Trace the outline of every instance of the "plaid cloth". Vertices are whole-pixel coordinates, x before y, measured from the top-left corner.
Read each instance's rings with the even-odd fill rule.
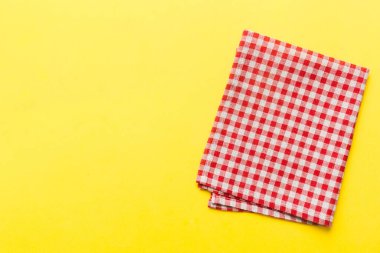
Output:
[[[369,70],[365,68],[339,60],[246,30],[243,34],[237,51],[227,85],[214,122],[201,162],[197,178],[198,187],[212,192],[208,207],[230,211],[248,211],[299,222],[329,226],[332,222],[344,171],[353,135],[353,132]]]

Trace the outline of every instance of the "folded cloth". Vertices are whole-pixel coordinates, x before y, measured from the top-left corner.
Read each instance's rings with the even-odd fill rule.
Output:
[[[253,32],[245,30],[243,34],[237,51],[227,85],[214,122],[201,162],[197,178],[198,187],[212,192],[208,207],[224,210],[253,212],[294,221],[328,226],[332,223],[344,170],[352,140],[353,132],[369,70],[365,68],[339,60]]]

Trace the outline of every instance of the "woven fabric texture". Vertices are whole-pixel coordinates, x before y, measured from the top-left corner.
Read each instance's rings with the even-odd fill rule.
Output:
[[[365,68],[339,60],[253,32],[245,30],[240,41],[226,88],[215,119],[201,162],[197,178],[198,187],[212,192],[208,207],[231,211],[248,211],[299,222],[328,226],[332,223],[343,175],[351,144],[355,124],[369,70]]]

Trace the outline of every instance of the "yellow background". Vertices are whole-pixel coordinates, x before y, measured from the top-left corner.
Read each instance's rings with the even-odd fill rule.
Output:
[[[31,252],[74,253],[121,252],[380,252],[380,24],[379,1],[209,1],[85,0],[42,0],[38,1],[0,0],[0,253]],[[249,29],[354,63],[370,68],[370,77],[366,88],[334,222],[330,229],[293,223],[250,213],[229,213],[207,209],[208,193],[197,189],[195,180],[199,162],[227,80],[236,47],[243,29]]]

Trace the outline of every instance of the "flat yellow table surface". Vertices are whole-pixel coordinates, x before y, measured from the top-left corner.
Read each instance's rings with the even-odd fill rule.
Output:
[[[380,252],[380,1],[200,1],[154,1],[104,0],[92,1],[70,0],[0,0],[0,253],[31,252],[52,253],[147,252]],[[237,44],[244,29],[248,29],[369,68],[370,74],[359,115],[333,224],[330,229],[285,221],[256,214],[222,212],[207,208],[209,193],[198,189],[195,182],[198,167],[229,73]]]

